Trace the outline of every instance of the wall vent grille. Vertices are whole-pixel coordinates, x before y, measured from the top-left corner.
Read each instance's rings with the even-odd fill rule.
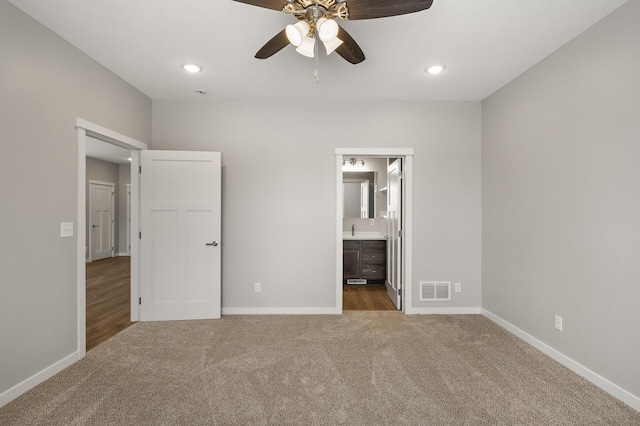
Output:
[[[443,281],[433,281],[431,282],[420,282],[420,301],[451,301],[451,283]]]

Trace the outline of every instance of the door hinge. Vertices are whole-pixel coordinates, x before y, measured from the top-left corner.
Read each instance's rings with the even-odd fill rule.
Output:
[[[398,290],[398,296],[402,296],[402,290],[400,287]]]
[[[399,238],[403,238],[404,237],[404,233],[403,230],[399,230],[398,232],[398,236]]]
[[[399,172],[398,175],[400,179],[404,179],[405,175],[405,173],[403,172]]]
[[[142,234],[140,230],[139,235],[139,239],[141,239],[141,236]]]
[[[139,305],[143,304],[142,303],[142,300],[140,296],[139,298]]]
[[[142,167],[140,164],[139,168],[139,172],[141,175],[142,171]]]

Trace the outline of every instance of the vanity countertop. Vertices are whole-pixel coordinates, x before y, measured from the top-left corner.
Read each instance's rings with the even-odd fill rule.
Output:
[[[386,240],[387,238],[379,232],[355,232],[355,235],[352,235],[351,232],[343,232],[343,240]]]

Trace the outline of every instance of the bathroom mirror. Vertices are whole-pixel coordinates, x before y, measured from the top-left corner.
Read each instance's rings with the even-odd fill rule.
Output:
[[[376,172],[343,172],[343,218],[376,218],[376,194],[377,190],[376,179]]]

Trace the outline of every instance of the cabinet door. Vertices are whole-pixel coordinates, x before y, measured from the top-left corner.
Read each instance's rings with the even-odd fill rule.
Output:
[[[360,278],[360,250],[348,249],[345,248],[343,251],[343,279],[347,279]]]

